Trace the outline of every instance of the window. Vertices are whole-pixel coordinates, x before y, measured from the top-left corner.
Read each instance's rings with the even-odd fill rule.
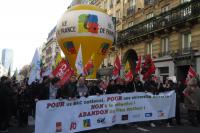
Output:
[[[169,78],[169,67],[160,67],[159,69],[158,67],[159,74],[163,82],[164,84],[167,78],[168,76]]]
[[[144,2],[145,6],[152,5],[155,3],[155,0],[144,0]]]
[[[134,25],[134,22],[133,21],[128,23],[128,27],[130,27]]]
[[[161,13],[165,12],[169,10],[169,5],[167,5],[161,8]]]
[[[104,9],[107,9],[108,7],[108,2],[106,0],[104,3]]]
[[[136,0],[129,0],[129,6],[131,7],[136,5]]]
[[[151,55],[151,57],[153,52],[152,45],[154,44],[150,43],[148,44],[147,45],[147,55]]]
[[[116,11],[116,15],[117,19],[116,17],[117,21],[116,19],[117,23],[120,22],[121,14],[120,10],[118,10]]]
[[[149,19],[153,17],[154,16],[153,12],[151,13],[150,13],[146,15],[146,19]]]
[[[192,0],[181,0],[181,3],[190,2]]]
[[[161,39],[161,43],[162,53],[165,53],[169,51],[169,38],[167,37],[165,37]]]
[[[110,3],[110,9],[113,8],[113,2],[114,4],[113,0],[111,0]]]
[[[147,26],[147,30],[151,30],[153,27],[153,21],[149,21],[151,22],[148,22],[146,26]],[[146,15],[146,19],[149,19],[153,17],[154,16],[153,13],[150,13]]]
[[[186,33],[182,34],[182,49],[186,49],[191,47],[191,33]]]

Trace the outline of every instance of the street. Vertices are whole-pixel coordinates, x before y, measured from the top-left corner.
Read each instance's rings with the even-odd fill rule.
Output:
[[[145,132],[154,133],[161,133],[159,132],[166,133],[195,133],[199,133],[200,128],[200,124],[199,127],[193,127],[191,126],[187,123],[183,124],[185,125],[177,126],[173,126],[169,128],[170,127],[161,126],[153,128],[152,128],[148,126],[137,126],[139,127],[131,126],[121,126],[113,127],[109,130],[104,129],[100,129],[91,131],[90,132],[91,133],[123,133],[141,133]],[[32,133],[34,132],[34,128],[32,125],[31,127],[25,128],[18,128],[14,127],[9,129],[9,133]],[[88,133],[89,131],[85,131],[84,133]]]

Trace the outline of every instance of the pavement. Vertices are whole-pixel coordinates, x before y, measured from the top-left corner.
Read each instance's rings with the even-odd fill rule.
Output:
[[[154,128],[150,127],[146,125],[140,126],[134,126],[129,125],[117,126],[113,127],[108,130],[104,129],[96,129],[96,130],[80,132],[81,133],[134,133],[146,133],[144,132],[151,133],[184,133],[199,133],[200,129],[200,125],[197,127],[193,127],[188,124],[188,123],[183,124],[185,125],[177,126],[167,127],[163,125],[160,125]],[[34,126],[28,126],[30,127],[23,128],[13,127],[9,129],[9,133],[34,133]]]

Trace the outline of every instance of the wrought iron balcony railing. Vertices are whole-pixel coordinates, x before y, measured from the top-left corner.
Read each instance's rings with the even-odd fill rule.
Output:
[[[168,56],[166,55],[171,55],[172,52],[170,51],[166,51],[159,53],[159,57]]]
[[[190,54],[194,53],[193,52],[193,51],[192,47],[186,47],[188,48],[183,48],[178,50],[177,53],[178,56]]]
[[[190,20],[192,20],[199,17],[200,15],[200,1],[198,0],[193,0],[190,2],[188,2],[180,5],[166,12],[162,13],[159,15],[142,22],[122,31],[121,30],[118,34],[118,43],[116,44],[121,44],[127,41],[137,39],[135,38],[146,36],[144,35],[148,35],[151,33],[162,30],[166,28],[176,26],[174,25],[182,24]]]

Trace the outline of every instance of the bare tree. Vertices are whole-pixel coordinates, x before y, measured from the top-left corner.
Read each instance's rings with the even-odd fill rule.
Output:
[[[29,66],[31,65],[27,65],[23,66],[23,67],[20,71],[19,75],[21,75],[25,77],[28,77],[30,72],[31,67]]]

